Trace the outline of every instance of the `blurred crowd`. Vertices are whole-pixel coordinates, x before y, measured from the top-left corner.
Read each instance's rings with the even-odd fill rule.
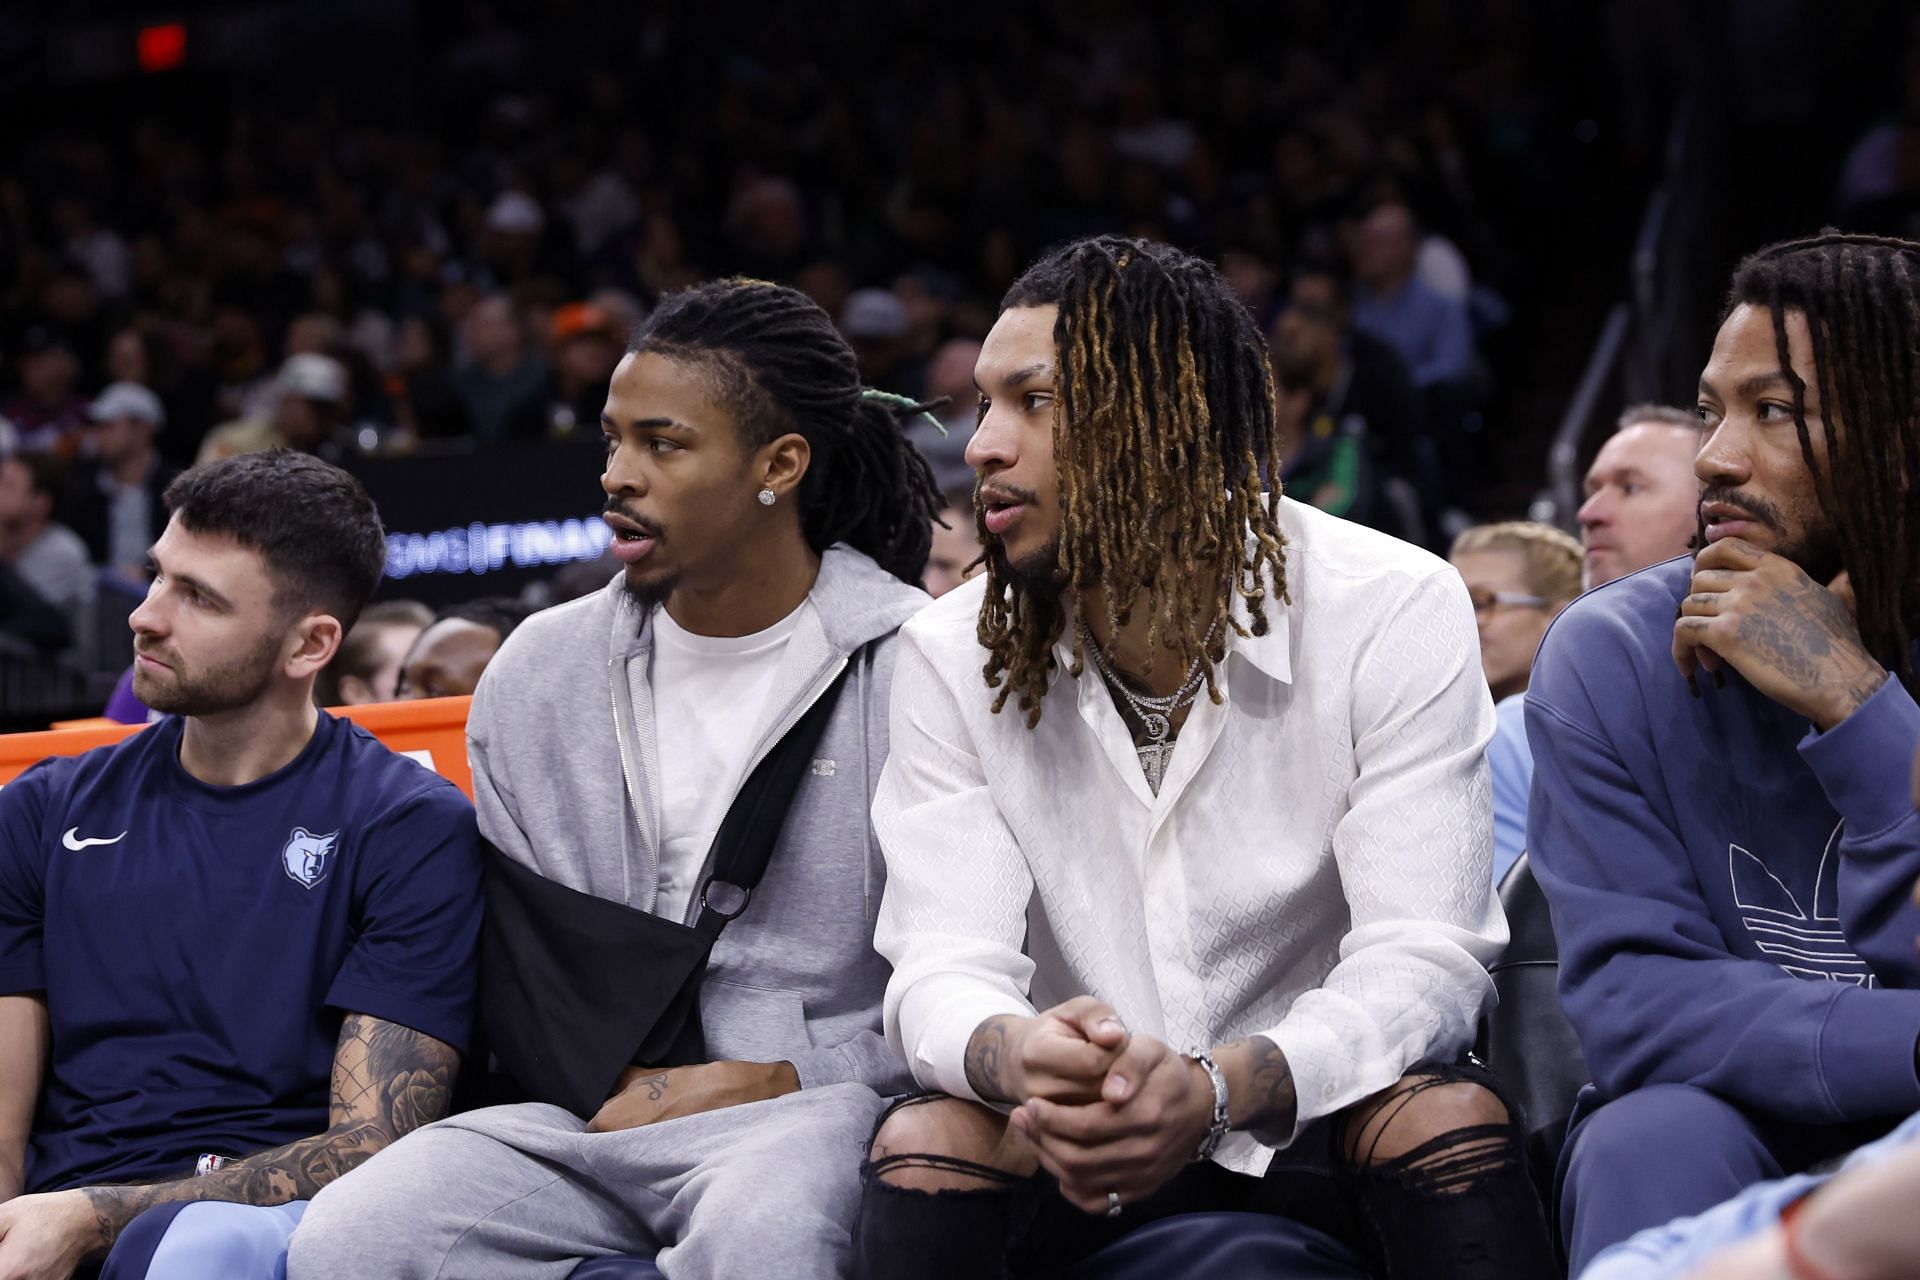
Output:
[[[1517,154],[1537,124],[1525,56],[1528,18],[1516,6],[1412,7],[1389,38],[1365,28],[1368,6],[1238,5],[1175,15],[1144,4],[1100,3],[1009,10],[985,33],[951,39],[932,18],[891,31],[831,7],[722,40],[703,22],[560,4],[534,24],[508,6],[466,5],[424,69],[437,108],[404,128],[327,99],[191,121],[119,120],[89,130],[50,124],[0,167],[0,407],[24,447],[70,458],[90,454],[88,403],[113,382],[152,390],[165,411],[159,450],[174,463],[274,442],[318,450],[401,448],[431,438],[509,439],[591,430],[626,331],[661,292],[722,273],[795,282],[838,317],[875,385],[910,395],[970,396],[968,343],[983,334],[1000,292],[1041,247],[1069,236],[1120,230],[1202,247],[1220,259],[1313,393],[1299,424],[1296,465],[1366,515],[1383,479],[1405,477],[1438,509],[1469,499],[1446,439],[1490,394],[1478,339],[1505,319],[1497,238],[1483,218],[1474,173],[1492,150]],[[1357,469],[1343,439],[1372,432]]]

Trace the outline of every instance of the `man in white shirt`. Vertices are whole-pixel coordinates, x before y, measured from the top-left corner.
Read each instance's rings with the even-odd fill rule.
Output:
[[[1428,553],[1260,491],[1276,433],[1265,345],[1213,266],[1161,245],[1108,237],[1070,244],[1031,269],[1011,290],[979,361],[980,426],[969,446],[989,541],[987,571],[901,628],[889,756],[873,811],[890,873],[875,944],[896,967],[885,998],[885,1031],[929,1096],[891,1111],[873,1141],[856,1256],[863,1276],[1055,1274],[1143,1222],[1196,1209],[1263,1211],[1333,1236],[1345,1266],[1311,1273],[1514,1277],[1548,1273],[1551,1251],[1506,1108],[1463,1059],[1507,930],[1490,888],[1491,825],[1484,749],[1494,726],[1469,602],[1459,577]]]

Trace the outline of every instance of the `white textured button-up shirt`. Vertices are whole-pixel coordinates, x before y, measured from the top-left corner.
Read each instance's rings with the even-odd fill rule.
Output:
[[[1026,1015],[1082,993],[1110,1002],[1128,1027],[1187,1051],[1261,1034],[1285,1052],[1299,1100],[1292,1132],[1231,1135],[1215,1159],[1228,1168],[1256,1174],[1307,1124],[1384,1089],[1417,1064],[1452,1061],[1468,1047],[1491,985],[1485,966],[1506,943],[1506,922],[1490,889],[1491,811],[1485,749],[1495,724],[1467,591],[1449,565],[1424,551],[1288,500],[1281,503],[1291,605],[1271,605],[1266,637],[1228,637],[1218,706],[1201,693],[1179,735],[1160,794],[1149,791],[1129,733],[1096,671],[1068,678],[1066,644],[1038,726],[1030,731],[1016,704],[994,716],[975,625],[984,587],[979,579],[945,596],[902,627],[892,695],[891,746],[873,811],[889,874],[875,945],[895,966],[885,1001],[885,1031],[922,1086],[973,1099],[963,1059],[974,1029],[994,1014]]]

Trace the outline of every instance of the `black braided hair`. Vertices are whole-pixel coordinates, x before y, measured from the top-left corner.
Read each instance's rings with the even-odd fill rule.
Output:
[[[795,289],[763,281],[733,277],[668,295],[634,334],[628,352],[652,352],[699,364],[715,375],[721,397],[750,450],[791,432],[806,438],[813,453],[798,494],[804,538],[816,552],[841,542],[861,551],[901,580],[918,585],[930,552],[932,527],[942,502],[927,461],[901,430],[901,420],[933,407],[863,388],[853,352],[820,306]]]
[[[1896,238],[1838,233],[1830,229],[1817,236],[1773,244],[1746,258],[1736,270],[1725,310],[1748,304],[1770,310],[1781,373],[1793,390],[1793,414],[1801,452],[1855,596],[1857,621],[1866,649],[1915,691],[1913,643],[1920,626],[1920,433],[1920,243]],[[1827,438],[1823,466],[1806,422],[1806,386],[1790,367],[1787,321],[1789,311],[1799,311],[1806,320]]]

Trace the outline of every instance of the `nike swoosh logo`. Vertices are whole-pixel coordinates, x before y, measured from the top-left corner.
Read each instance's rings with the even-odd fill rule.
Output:
[[[117,843],[128,833],[124,830],[120,835],[110,838],[80,838],[76,835],[78,830],[75,826],[63,834],[62,841],[66,849],[77,852],[93,846],[111,845]]]

